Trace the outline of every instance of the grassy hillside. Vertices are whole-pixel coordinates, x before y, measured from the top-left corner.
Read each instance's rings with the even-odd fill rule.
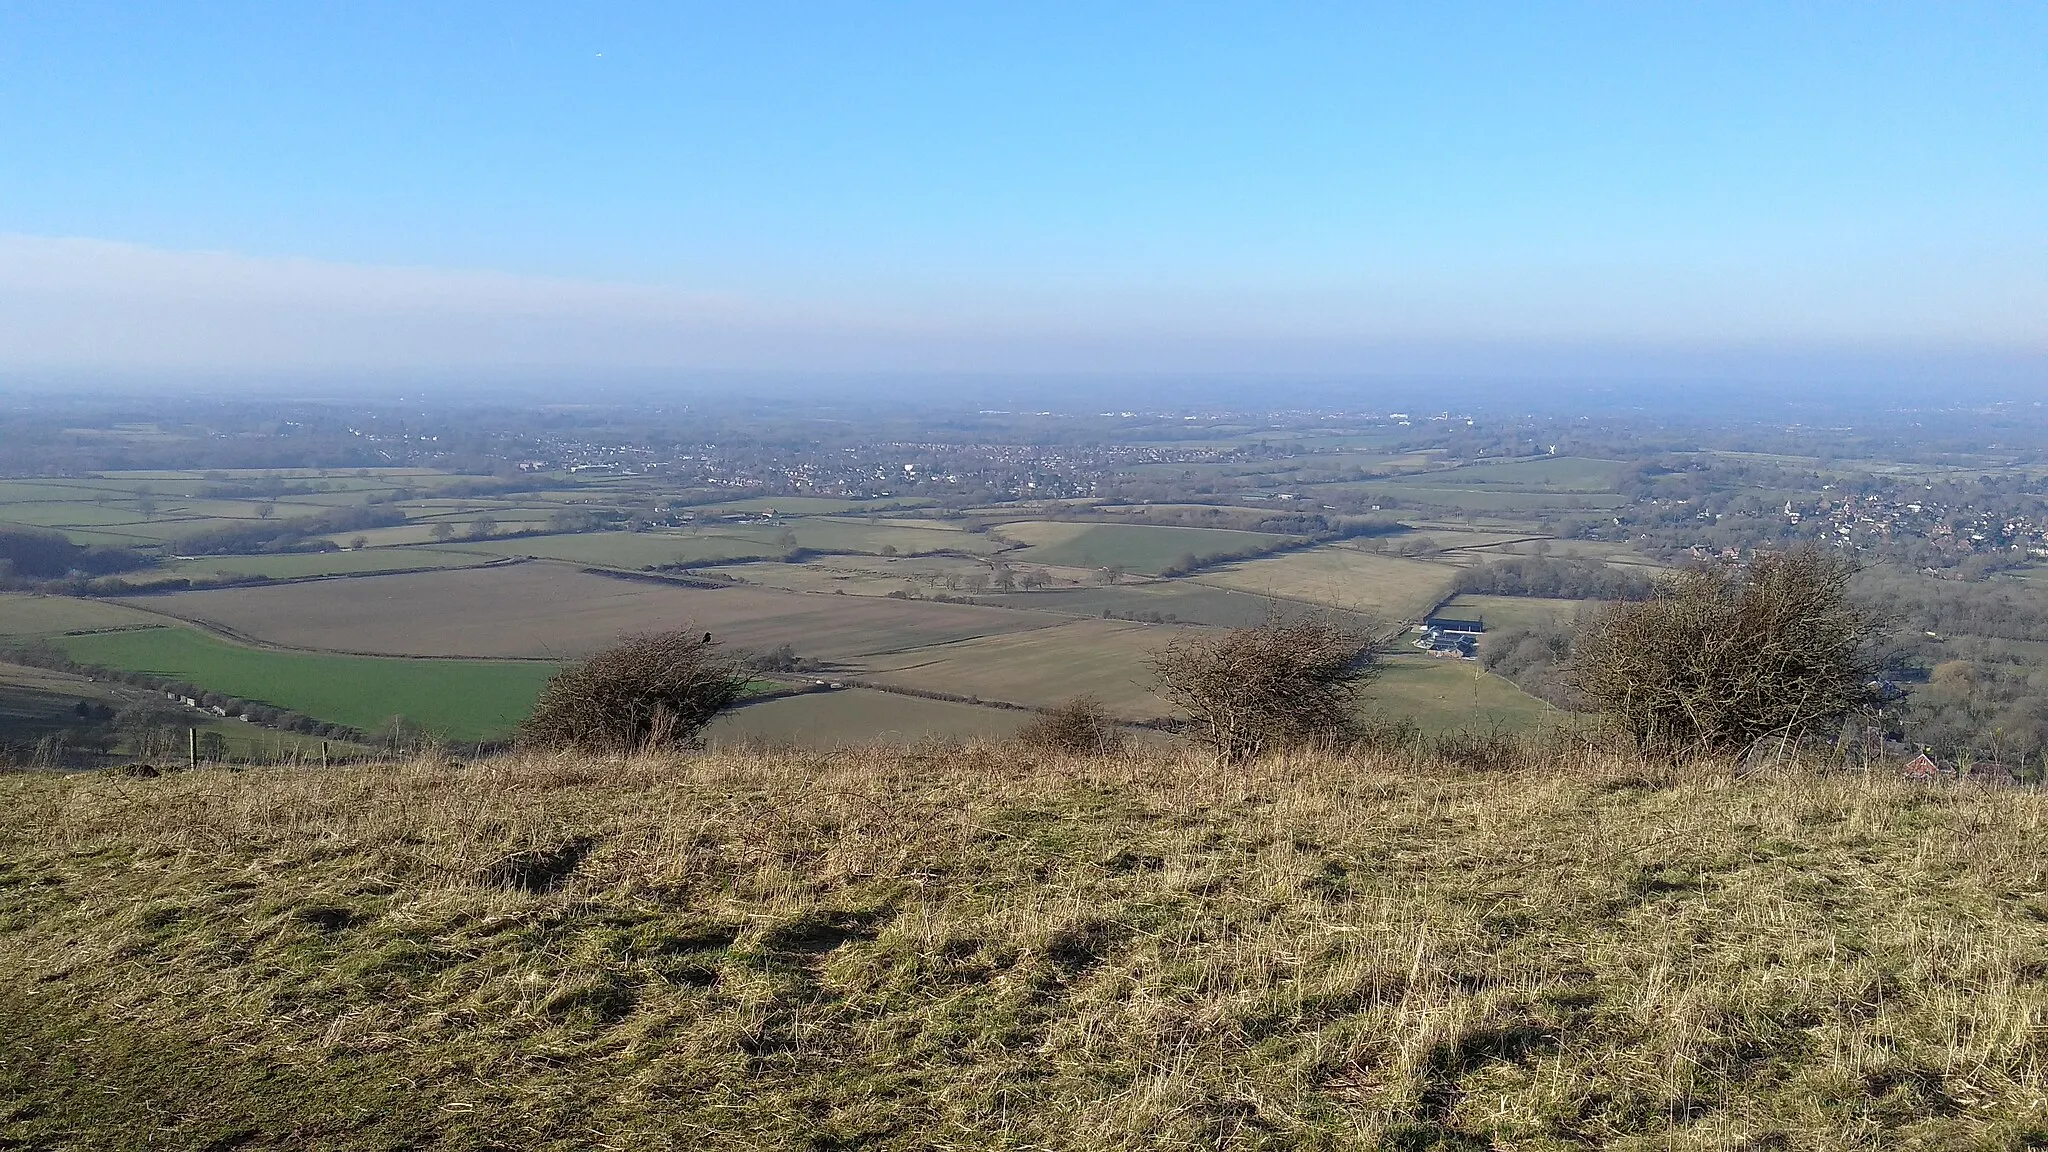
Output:
[[[2048,805],[2040,796],[1835,777],[1662,772],[1629,760],[1561,748],[1513,771],[1479,772],[1442,759],[1295,759],[1222,772],[1192,759],[1065,761],[994,745],[828,754],[723,752],[621,763],[539,759],[163,776],[0,776],[0,1147],[79,1148],[1562,1148],[1999,1148],[2048,1140],[2043,1045],[2048,1019],[2048,870],[2039,851]]]

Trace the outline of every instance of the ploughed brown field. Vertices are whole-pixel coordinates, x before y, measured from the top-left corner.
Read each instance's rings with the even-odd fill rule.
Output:
[[[566,565],[535,562],[501,568],[379,576],[295,584],[196,591],[139,598],[130,603],[204,624],[216,625],[257,641],[300,648],[392,655],[563,659],[585,654],[628,632],[701,627],[736,647],[768,651],[787,643],[806,657],[837,661],[1056,625],[1060,618],[1021,611],[863,597],[810,594],[746,587],[706,589],[591,574]]]

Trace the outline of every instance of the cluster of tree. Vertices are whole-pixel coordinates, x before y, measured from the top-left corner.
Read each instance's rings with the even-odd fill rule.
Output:
[[[95,576],[138,569],[153,563],[152,559],[131,548],[77,545],[59,532],[24,528],[0,528],[0,586],[16,587],[33,582],[57,580],[75,576]]]
[[[1643,748],[1675,753],[1740,751],[1765,736],[1797,739],[1837,724],[1850,712],[1877,703],[1870,686],[1883,664],[1878,650],[1886,628],[1881,617],[1848,595],[1854,566],[1837,554],[1809,548],[1760,556],[1746,565],[1702,565],[1661,580],[1650,600],[1612,604],[1584,627],[1567,669],[1567,681],[1578,696],[1612,718]]]
[[[1863,702],[1882,710],[1884,726],[1905,739],[1941,753],[2020,762],[2048,756],[2048,671],[2026,644],[2048,639],[2048,619],[2023,590],[1999,585],[1972,585],[1879,566],[1857,572],[1845,598],[1860,621],[1882,621],[1887,633],[1863,633],[1857,676],[1866,676]],[[1595,612],[1573,625],[1551,628],[1511,628],[1488,633],[1481,652],[1485,667],[1560,708],[1583,708],[1592,703],[1570,686],[1579,644],[1606,645],[1613,661],[1642,645],[1593,625]],[[1709,583],[1687,595],[1667,588],[1652,591],[1657,597],[1691,602],[1692,610],[1705,613],[1709,596],[1740,597],[1724,583]],[[1788,641],[1825,649],[1826,635],[1804,640],[1802,632]],[[1723,582],[1743,567],[1719,566]],[[1846,569],[1851,562],[1835,553],[1830,562]],[[1827,628],[1826,620],[1809,618],[1805,627]]]
[[[1598,560],[1537,555],[1502,559],[1463,570],[1456,581],[1456,589],[1463,593],[1579,600],[1642,600],[1651,594],[1654,582],[1643,573],[1616,568]]]
[[[1486,634],[1482,646],[1481,659],[1487,670],[1502,676],[1536,697],[1561,708],[1570,709],[1575,704],[1567,682],[1566,672],[1572,653],[1573,632],[1568,629],[1522,628],[1505,629]]]
[[[1924,682],[1912,684],[1903,709],[1906,730],[1912,740],[1952,757],[1964,754],[2011,763],[2039,760],[2048,750],[2048,672],[2027,656],[1995,642],[1952,641],[1942,645],[1942,658],[1931,666]]]
[[[1361,689],[1378,672],[1373,636],[1342,626],[1330,614],[1307,613],[1275,617],[1259,627],[1234,629],[1217,637],[1194,632],[1181,636],[1153,657],[1152,668],[1160,694],[1185,716],[1185,731],[1228,763],[1307,746],[1342,744],[1359,735]]]
[[[885,594],[884,598],[899,600],[923,600],[935,603],[948,604],[977,605],[985,603],[970,596],[955,596],[945,592],[921,593],[913,589],[906,588],[893,590]],[[843,594],[843,590],[835,590],[835,594]]]
[[[1918,572],[1872,566],[1857,578],[1858,593],[1897,619],[1910,631],[2028,641],[2048,641],[2048,600],[2029,587],[2005,581],[1979,582],[1933,579]]]
[[[1025,743],[1075,754],[1093,756],[1113,755],[1123,750],[1127,742],[1122,728],[1104,705],[1093,696],[1081,695],[1055,707],[1043,709],[1017,732],[1017,738]]]
[[[744,665],[753,670],[766,673],[790,674],[815,671],[823,667],[820,662],[800,656],[791,644],[783,644],[777,648],[763,653],[744,654],[740,657]]]
[[[1152,610],[1119,612],[1110,608],[1103,608],[1100,614],[1102,619],[1114,619],[1145,623],[1158,624],[1178,623],[1180,619],[1177,614]]]
[[[1408,533],[1374,538],[1365,545],[1371,551],[1409,557],[1428,555],[1437,552],[1440,546],[1434,537],[1421,534]]]
[[[1278,537],[1269,543],[1263,542],[1234,549],[1200,554],[1189,552],[1160,570],[1159,576],[1171,578],[1189,575],[1219,565],[1268,556],[1308,546],[1304,541],[1292,538]]]
[[[178,555],[222,555],[303,551],[333,551],[339,547],[326,538],[335,534],[404,524],[407,516],[398,509],[365,507],[343,507],[314,515],[206,530],[175,538],[170,545]]]
[[[518,742],[531,747],[570,748],[619,754],[685,745],[694,741],[712,718],[741,700],[753,676],[744,659],[721,650],[710,633],[676,630],[628,637],[613,647],[559,670],[543,688],[531,713],[518,729]]]

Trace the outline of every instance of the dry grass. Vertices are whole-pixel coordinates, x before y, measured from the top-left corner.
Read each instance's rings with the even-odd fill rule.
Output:
[[[884,743],[908,744],[931,738],[1000,738],[1015,733],[1031,716],[1020,711],[852,688],[748,702],[714,720],[706,730],[706,740],[721,745],[790,744],[813,748],[836,748],[851,744]]]
[[[1560,750],[1537,772],[1485,775],[1427,757],[1299,758],[1222,771],[1195,759],[1049,759],[1011,744],[825,753],[724,753],[608,762],[560,758],[165,776],[0,777],[0,1145],[57,1148],[1544,1148],[2017,1148],[2048,1137],[2043,1101],[2048,918],[2041,797],[1804,774],[1742,779],[1708,768],[1668,774],[1595,752]]]

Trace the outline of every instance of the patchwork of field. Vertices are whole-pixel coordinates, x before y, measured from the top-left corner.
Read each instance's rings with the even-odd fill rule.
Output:
[[[5,515],[7,507],[30,503],[59,502],[90,502],[98,500],[134,500],[133,484],[125,485],[116,481],[87,479],[50,478],[30,480],[0,480],[0,515]]]
[[[1272,545],[1290,538],[1237,530],[1134,524],[1106,524],[1051,521],[1021,521],[1000,525],[998,533],[1027,546],[1007,555],[1012,561],[1089,568],[1119,566],[1131,572],[1154,574],[1191,554],[1201,557]]]
[[[1481,487],[1499,490],[1584,493],[1613,492],[1615,482],[1624,466],[1622,461],[1560,456],[1468,464],[1452,469],[1435,471],[1426,476],[1395,478],[1389,482],[1396,485],[1418,484],[1434,488]]]
[[[866,512],[881,513],[904,509],[930,507],[938,502],[932,499],[895,497],[867,500],[843,498],[800,496],[764,496],[701,505],[695,509],[700,515],[730,512],[774,513],[779,515],[816,516]]]
[[[1392,509],[1423,508],[1484,513],[1517,513],[1551,511],[1594,511],[1615,508],[1627,503],[1627,497],[1612,493],[1559,490],[1524,490],[1425,484],[1449,473],[1431,472],[1415,477],[1411,484],[1404,478],[1353,484],[1332,484],[1327,488],[1381,501]]]
[[[927,500],[754,497],[704,504],[705,489],[662,490],[646,477],[583,474],[530,477],[495,495],[493,479],[416,469],[134,472],[0,482],[0,523],[57,529],[79,542],[153,548],[163,562],[119,576],[129,583],[256,577],[279,583],[129,596],[122,602],[0,596],[0,639],[51,638],[117,666],[170,672],[204,687],[367,728],[403,712],[460,740],[504,733],[555,661],[581,656],[630,632],[699,627],[740,650],[790,648],[851,678],[1037,707],[1091,692],[1129,718],[1165,712],[1148,690],[1148,657],[1184,626],[1241,627],[1314,604],[1354,613],[1350,624],[1417,619],[1449,594],[1460,567],[1538,550],[1518,512],[1606,506],[1621,466],[1614,461],[1546,457],[1450,466],[1443,451],[1392,451],[1375,436],[1293,437],[1219,428],[1217,448],[1284,440],[1341,452],[1195,466],[1264,501],[1100,506],[1089,523],[1047,519],[1102,503],[1084,498],[935,513]],[[1008,732],[1024,717],[1016,712],[849,689],[752,705],[724,724],[736,735],[809,742]],[[1222,565],[1185,579],[1145,579],[1185,560],[1272,546],[1294,538],[1230,527],[1312,507],[1315,490],[1382,493],[1392,508],[1436,510],[1398,539],[1346,542]],[[195,533],[330,513],[371,500],[406,523],[333,533],[339,551],[178,558],[178,541]],[[1383,692],[1413,715],[1465,720],[1445,707],[1444,677],[1473,666],[1431,662],[1391,673]],[[685,507],[698,519],[692,528],[541,534],[567,511],[614,519]],[[1446,610],[1484,615],[1493,630],[1581,610],[1580,604],[1468,596]],[[578,568],[636,572],[680,565],[739,582],[726,588],[606,576]],[[1549,554],[1651,565],[1625,546],[1552,540]],[[1480,712],[1489,724],[1528,706],[1482,680]],[[994,592],[992,561],[1052,583],[1035,591]],[[1401,557],[1393,548],[1421,536],[1435,551]],[[974,597],[980,604],[940,604],[939,594]],[[400,687],[372,693],[373,674]],[[1111,585],[1109,567],[1132,575]]]
[[[1165,462],[1139,465],[1135,471],[1179,477],[1228,476],[1298,484],[1335,475],[1416,471],[1441,465],[1439,457],[1423,452],[1386,453],[1382,452],[1332,452],[1282,459],[1267,459],[1196,463]]]
[[[1429,540],[1439,553],[1454,553],[1466,551],[1505,552],[1547,539],[1546,535],[1523,528],[1479,528],[1429,523],[1416,524],[1413,538]],[[1455,560],[1456,555],[1444,557]],[[1404,536],[1395,539],[1408,539]]]
[[[1382,674],[1367,687],[1365,710],[1368,714],[1413,721],[1425,731],[1486,733],[1528,730],[1566,715],[1499,676],[1487,672],[1475,661],[1415,655],[1386,656]]]
[[[583,564],[639,570],[673,565],[779,557],[793,548],[830,552],[916,554],[934,552],[990,553],[1000,546],[987,536],[955,529],[829,518],[801,518],[773,524],[719,525],[684,531],[602,532],[460,542],[463,547],[506,555],[559,559]],[[418,534],[419,526],[407,525],[408,532]]]
[[[1093,619],[933,646],[861,660],[853,673],[861,678],[894,686],[973,697],[1035,707],[1055,705],[1084,694],[1094,696],[1119,715],[1133,719],[1161,716],[1167,710],[1151,692],[1150,656],[1177,636],[1179,628]]]
[[[381,576],[345,580],[172,593],[135,600],[137,604],[262,641],[297,648],[414,656],[570,658],[608,644],[624,633],[685,627],[708,630],[735,647],[767,651],[788,643],[804,657],[835,661],[1059,624],[1058,618],[1002,609],[860,597],[813,595],[747,587],[697,588],[654,580],[610,577],[545,562],[501,567]]]
[[[371,482],[388,486],[401,483],[416,484],[441,481],[450,482],[461,479],[448,473],[428,468],[404,466],[385,466],[347,469],[300,468],[201,470],[106,470],[94,474],[96,478],[130,487],[137,481],[151,482],[158,488],[182,482],[192,485],[216,483],[222,480],[248,480],[272,477],[295,481],[317,480],[343,484]]]
[[[920,595],[948,589],[948,579],[956,583],[978,575],[985,579],[991,570],[988,563],[963,557],[928,556],[903,558],[825,557],[803,563],[757,562],[695,569],[693,575],[722,576],[744,583],[796,591],[884,597],[896,592]]]
[[[238,577],[259,576],[277,580],[329,575],[353,575],[427,568],[460,568],[502,562],[504,558],[486,553],[421,547],[412,547],[238,556],[207,557],[176,561],[130,576],[137,582],[153,579],[229,579]]]
[[[976,601],[1079,617],[1101,617],[1105,611],[1115,616],[1147,617],[1156,612],[1164,621],[1231,627],[1257,626],[1275,613],[1300,612],[1303,605],[1241,590],[1208,586],[1185,580],[1065,588],[976,596]],[[1361,618],[1349,622],[1366,627],[1372,622]]]
[[[28,527],[53,527],[76,526],[89,527],[142,526],[146,519],[131,506],[117,504],[22,502],[0,506],[0,521]]]
[[[568,561],[577,564],[638,570],[683,564],[753,559],[780,553],[785,549],[751,537],[727,534],[664,532],[598,532],[591,533],[460,542],[463,548],[506,556],[524,556]]]
[[[866,689],[846,689],[779,698],[745,706],[717,719],[705,734],[709,743],[786,743],[823,748],[866,743],[905,743],[930,738],[1004,737],[1013,734],[1030,719],[1030,713],[947,701],[932,700]]]
[[[1289,599],[1319,603],[1389,621],[1416,619],[1448,595],[1459,569],[1444,562],[1381,555],[1346,544],[1335,544],[1227,565],[1200,573],[1197,583]]]
[[[849,552],[881,554],[892,548],[896,554],[911,555],[942,551],[985,553],[996,551],[999,545],[985,534],[967,532],[959,528],[925,522],[910,524],[881,519],[871,522],[865,519],[806,517],[761,527],[758,531],[771,542],[785,531],[795,537],[796,547],[823,552]]]
[[[59,637],[52,641],[78,662],[180,679],[224,693],[371,731],[396,715],[420,722],[430,732],[445,739],[470,740],[505,737],[526,714],[555,666],[546,663],[447,659],[401,659],[284,652],[239,645],[179,625]]]

